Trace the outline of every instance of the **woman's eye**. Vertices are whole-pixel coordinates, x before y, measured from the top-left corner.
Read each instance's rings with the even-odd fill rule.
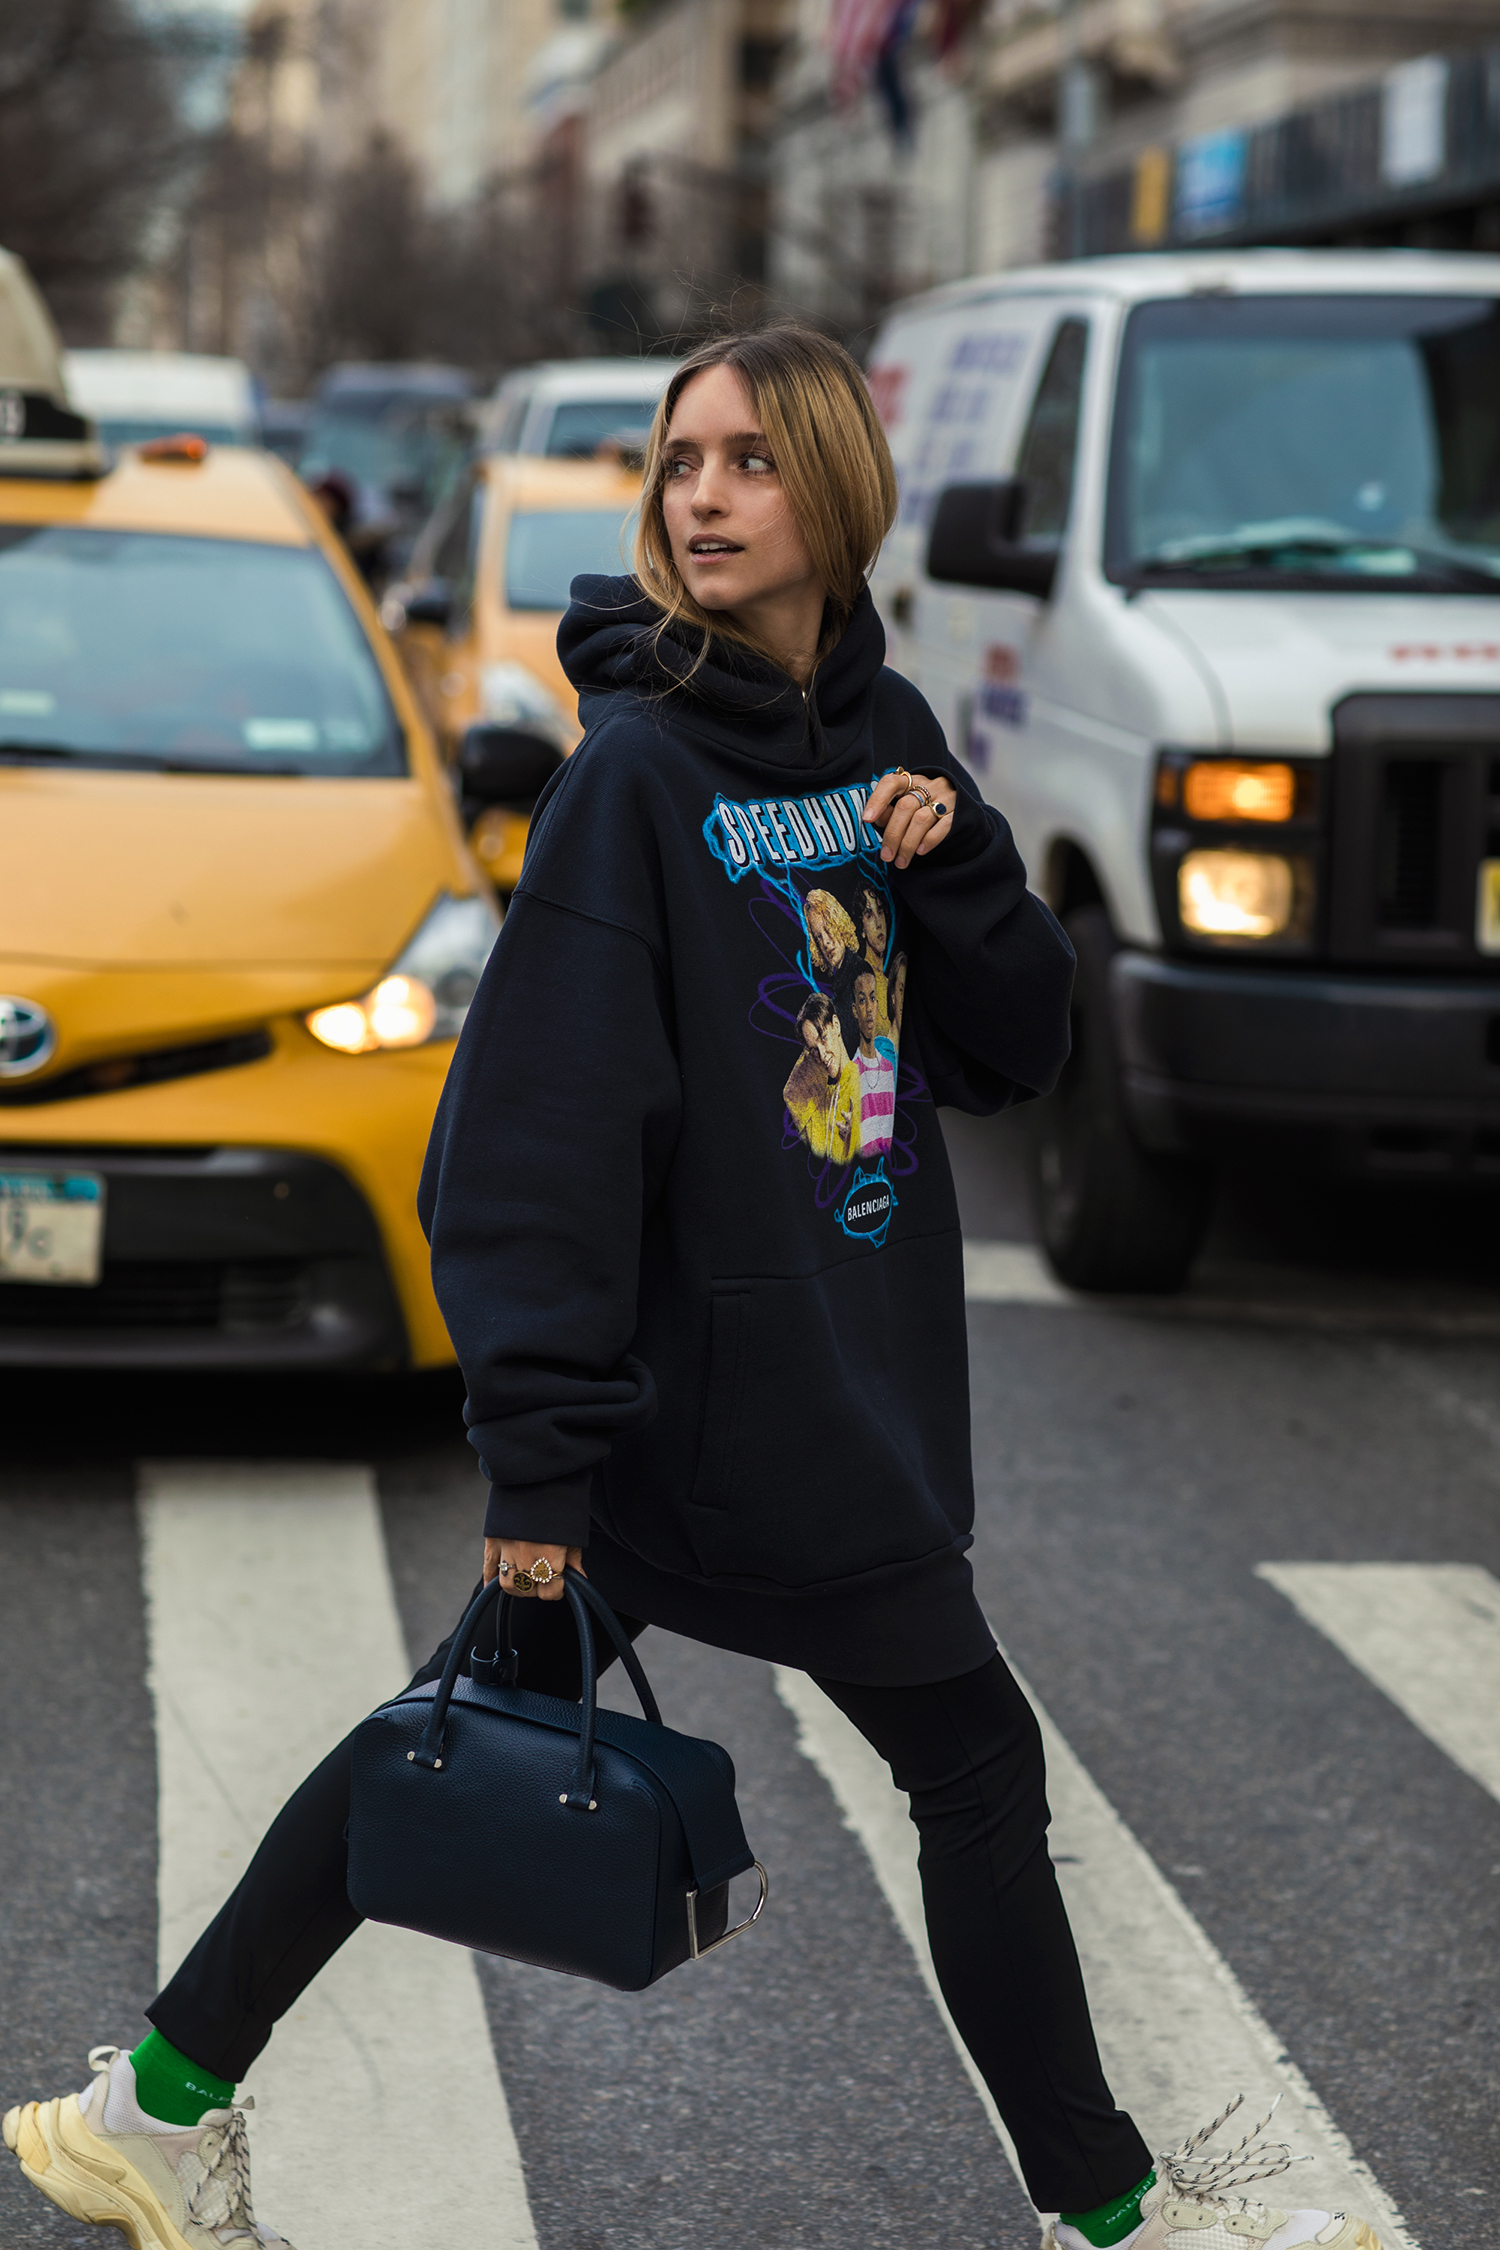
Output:
[[[774,464],[769,456],[761,454],[749,454],[743,458],[742,465],[756,474],[774,473]]]

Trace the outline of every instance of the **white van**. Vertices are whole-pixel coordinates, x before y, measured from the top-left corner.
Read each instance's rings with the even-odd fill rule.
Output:
[[[79,409],[97,423],[104,442],[114,448],[181,433],[195,434],[214,444],[259,444],[260,429],[252,376],[240,360],[221,356],[158,351],[87,349],[65,353],[64,364],[69,393]]]
[[[600,445],[610,440],[640,441],[651,424],[659,398],[681,361],[661,356],[635,359],[603,358],[545,362],[521,369],[503,379],[485,412],[487,450],[553,458],[594,458]]]
[[[878,335],[869,375],[901,475],[901,512],[872,580],[895,666],[915,680],[941,717],[952,752],[1012,822],[1033,883],[1065,921],[1079,956],[1072,1059],[1030,1138],[1042,1240],[1060,1277],[1081,1289],[1162,1290],[1181,1285],[1208,1219],[1215,1159],[1230,1152],[1446,1182],[1500,1180],[1500,258],[1419,254],[1251,251],[1091,260],[957,284],[895,309]]]

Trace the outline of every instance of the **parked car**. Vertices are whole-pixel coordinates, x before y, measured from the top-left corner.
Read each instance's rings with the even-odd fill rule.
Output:
[[[178,433],[194,434],[215,445],[257,445],[262,439],[252,376],[242,362],[233,358],[176,352],[90,349],[68,352],[63,359],[66,387],[75,406],[97,423],[104,443],[116,448]]]
[[[428,363],[347,363],[334,366],[317,384],[298,466],[305,483],[332,494],[342,534],[367,577],[378,583],[405,564],[414,536],[472,450],[471,379],[460,368]]]
[[[385,611],[426,714],[458,776],[476,855],[499,890],[509,892],[519,878],[532,804],[556,763],[580,738],[576,697],[557,657],[556,636],[573,577],[586,571],[617,575],[629,565],[632,519],[640,494],[640,475],[610,463],[492,457],[473,466],[443,502],[414,545],[407,579],[390,590]]]
[[[414,1208],[421,1161],[448,1060],[500,918],[458,828],[449,780],[358,575],[298,480],[269,454],[174,436],[127,451],[108,469],[86,425],[64,405],[61,373],[19,350],[0,259],[0,396],[22,395],[21,433],[0,439],[0,799],[9,852],[0,897],[0,1365],[388,1368],[435,1366],[452,1358]]]
[[[1204,1230],[1216,1161],[1229,1152],[1386,1178],[1484,1184],[1500,1181],[1500,259],[1420,254],[1251,251],[1093,260],[961,283],[896,309],[879,332],[869,374],[902,480],[900,517],[872,580],[895,664],[918,683],[942,718],[951,751],[1013,822],[1031,877],[1063,918],[1079,954],[1073,1056],[1032,1137],[1041,1236],[1061,1278],[1083,1289],[1152,1290],[1180,1284]]]
[[[642,446],[662,393],[680,362],[673,358],[645,357],[635,360],[612,358],[546,362],[516,371],[501,381],[483,417],[487,450],[560,459],[592,459],[602,446],[630,453]]]

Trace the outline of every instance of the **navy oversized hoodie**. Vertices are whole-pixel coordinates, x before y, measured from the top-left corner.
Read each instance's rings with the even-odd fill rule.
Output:
[[[419,1198],[438,1298],[468,1384],[468,1430],[492,1485],[487,1533],[586,1546],[588,1573],[620,1610],[701,1639],[847,1681],[895,1684],[952,1677],[991,1652],[967,1564],[973,1511],[961,1240],[936,1104],[986,1114],[1052,1086],[1067,1050],[1072,951],[1049,911],[1031,895],[1007,824],[954,768],[936,719],[914,686],[884,667],[884,633],[866,592],[807,696],[770,662],[719,647],[695,672],[693,636],[663,637],[634,580],[583,577],[558,635],[587,734],[537,806],[522,878],[465,1024],[435,1123]],[[884,865],[861,810],[877,777],[898,767],[950,777],[958,810],[944,846],[903,871]]]

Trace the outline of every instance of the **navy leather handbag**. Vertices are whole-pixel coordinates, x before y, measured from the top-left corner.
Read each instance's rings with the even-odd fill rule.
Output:
[[[473,1599],[456,1633],[440,1681],[413,1686],[371,1714],[354,1734],[347,1894],[359,1915],[627,1990],[643,1989],[683,1962],[706,1954],[758,1920],[766,1901],[767,1876],[747,1845],[735,1797],[733,1762],[719,1745],[667,1729],[634,1648],[609,1606],[585,1578],[569,1569],[564,1590],[579,1635],[584,1693],[577,1704],[527,1690],[517,1682],[517,1657],[509,1647],[509,1599],[494,1581]],[[643,1718],[597,1708],[594,1617],[613,1640],[642,1706]],[[459,1678],[461,1660],[487,1607],[500,1600],[494,1659],[471,1655],[471,1678]],[[728,1928],[730,1881],[753,1868],[760,1896],[747,1921]]]

